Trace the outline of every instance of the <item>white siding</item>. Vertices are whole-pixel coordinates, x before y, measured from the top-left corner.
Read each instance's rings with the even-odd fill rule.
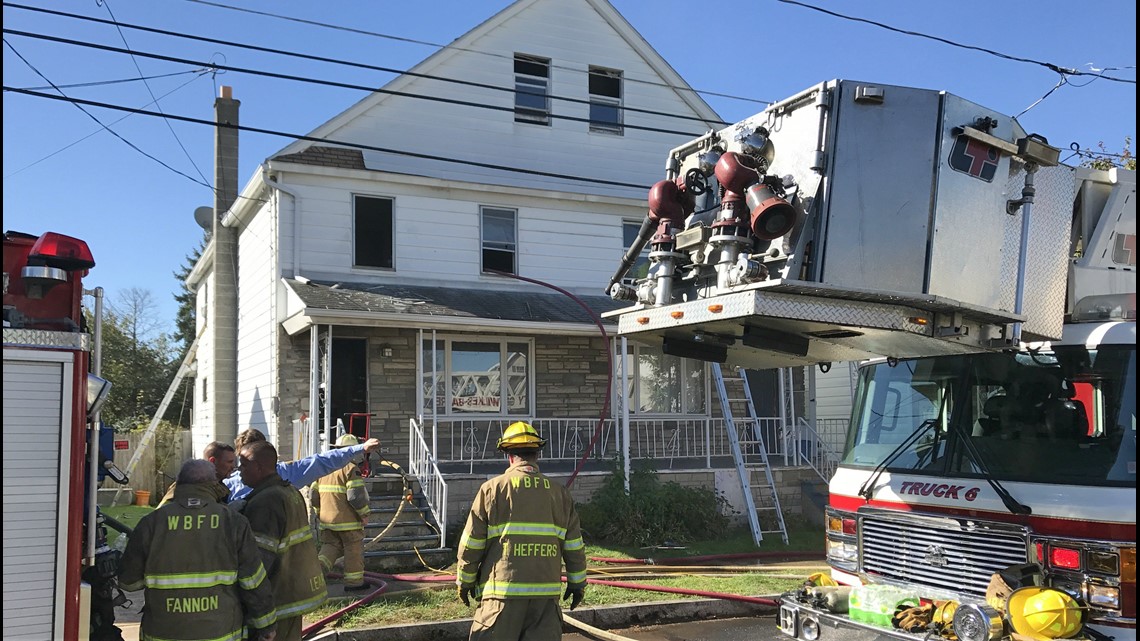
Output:
[[[641,219],[645,214],[643,204],[622,205],[459,189],[442,189],[398,183],[288,174],[289,187],[301,195],[300,274],[313,279],[373,283],[415,282],[424,285],[470,285],[510,289],[521,286],[498,277],[480,274],[480,204],[517,209],[517,245],[519,274],[590,294],[601,294],[623,253],[622,224],[625,219]],[[396,246],[393,271],[352,267],[352,204],[353,194],[393,197]],[[292,239],[283,234],[282,250],[292,247]]]
[[[72,355],[55,352],[39,353],[35,361],[22,360],[19,350],[5,348],[3,379],[3,516],[5,525],[3,567],[3,639],[49,639],[59,632],[56,586],[62,579],[63,560],[59,551],[65,542],[61,521],[67,509],[66,491],[60,491],[63,475],[59,458],[69,456],[68,444],[60,438],[62,433],[70,436]]]
[[[237,367],[237,404],[238,432],[250,427],[259,429],[275,442],[276,428],[274,417],[276,389],[274,355],[276,328],[274,309],[278,272],[272,249],[277,242],[274,221],[269,205],[265,204],[248,225],[241,230],[238,241],[238,253],[239,257]]]
[[[368,110],[327,135],[330,139],[345,140],[385,148],[639,185],[635,188],[584,184],[568,187],[563,180],[365,150],[365,164],[371,169],[476,182],[642,198],[649,185],[662,178],[666,153],[673,147],[704,132],[708,126],[696,120],[624,111],[624,136],[589,132],[589,122],[552,118],[549,126],[514,122],[514,93],[416,78],[399,86],[399,91],[455,98],[501,108],[494,110],[388,95]],[[429,74],[503,87],[514,87],[513,55],[517,52],[551,59],[549,95],[588,101],[588,67],[594,65],[623,71],[623,105],[696,118],[695,114],[646,62],[585,0],[533,2],[464,47],[495,55],[457,52],[426,70]],[[552,114],[587,119],[589,104],[551,99]],[[664,133],[634,129],[630,126],[650,127],[679,133]]]
[[[202,280],[197,291],[196,309],[197,309],[196,330],[200,335],[196,352],[196,373],[194,383],[195,405],[192,432],[192,451],[200,454],[208,443],[214,440],[213,399],[204,397],[210,381],[213,379],[213,350],[212,311],[210,307],[210,295],[215,282],[212,269]]]
[[[816,414],[818,419],[849,419],[852,405],[852,376],[851,372],[856,363],[839,362],[833,364],[830,370],[826,373],[817,371],[815,375],[816,379]]]

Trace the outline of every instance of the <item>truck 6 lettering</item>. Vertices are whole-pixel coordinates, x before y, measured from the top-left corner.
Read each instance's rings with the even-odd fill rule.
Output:
[[[900,489],[900,494],[928,496],[932,495],[936,497],[960,500],[962,497],[967,501],[974,501],[980,491],[979,487],[966,488],[968,486],[933,483],[903,482]],[[965,490],[961,497],[958,493]]]

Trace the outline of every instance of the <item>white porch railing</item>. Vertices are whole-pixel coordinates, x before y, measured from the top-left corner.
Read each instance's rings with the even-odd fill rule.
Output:
[[[844,419],[817,419],[816,430],[803,418],[799,418],[794,433],[794,448],[797,454],[797,460],[805,463],[814,470],[824,482],[829,482],[835,471],[841,456],[833,446],[836,436],[845,434],[848,421]]]
[[[421,425],[413,418],[410,423],[409,473],[418,480],[430,511],[439,529],[439,547],[445,547],[445,540],[447,529],[447,485],[432,455]]]
[[[695,417],[630,418],[630,459],[649,459],[672,462],[677,459],[704,459],[705,466],[711,466],[712,457],[732,457],[723,418]],[[442,465],[466,464],[471,472],[478,463],[501,462],[502,456],[495,448],[506,422],[516,419],[440,418],[436,425],[438,447],[437,462]],[[561,461],[579,461],[586,451],[598,425],[598,419],[552,418],[527,419],[549,442],[542,455],[544,460]],[[786,449],[783,444],[792,444],[794,439],[784,436],[783,422],[777,417],[762,417],[757,420],[755,428],[759,430],[767,443],[776,445],[769,448],[769,455],[781,458],[784,465],[798,465],[798,451]],[[595,460],[617,459],[622,456],[619,422],[608,418],[590,456]],[[753,421],[737,419],[738,429],[753,428]],[[430,419],[425,418],[425,430],[430,429]]]

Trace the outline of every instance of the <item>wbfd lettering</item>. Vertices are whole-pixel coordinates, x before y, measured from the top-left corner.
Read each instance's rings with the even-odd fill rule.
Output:
[[[559,556],[559,550],[557,545],[551,544],[525,543],[515,543],[512,547],[512,556],[524,557],[528,556],[537,557],[554,557]]]
[[[541,479],[532,477],[527,475],[511,477],[512,486],[516,488],[538,488],[547,489],[551,488],[549,479]]]
[[[169,530],[189,530],[202,529],[208,523],[208,529],[217,529],[220,525],[220,519],[219,515],[211,515],[207,518],[205,514],[197,515],[173,516],[167,517]]]
[[[219,600],[217,595],[212,596],[171,598],[165,599],[167,612],[174,613],[191,613],[206,612],[218,609],[219,605]]]

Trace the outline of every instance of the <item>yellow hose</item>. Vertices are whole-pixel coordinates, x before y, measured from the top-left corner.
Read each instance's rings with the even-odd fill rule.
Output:
[[[563,611],[563,621],[591,636],[608,641],[635,641],[633,639],[600,629],[573,618]]]

